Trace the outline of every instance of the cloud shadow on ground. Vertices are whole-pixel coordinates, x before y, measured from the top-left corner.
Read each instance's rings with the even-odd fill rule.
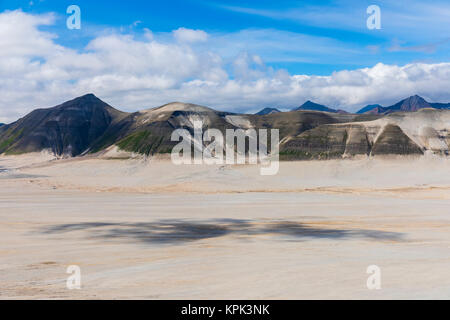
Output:
[[[279,236],[288,241],[304,241],[314,239],[340,239],[359,238],[382,241],[386,240],[401,241],[404,234],[396,232],[389,232],[374,230],[323,228],[293,221],[270,221],[258,222],[235,219],[227,219],[223,220],[212,220],[195,222],[182,220],[163,220],[155,222],[137,222],[133,223],[121,222],[93,222],[55,225],[38,231],[44,234],[60,234],[81,231],[87,232],[90,238],[113,240],[121,240],[151,244],[181,244],[206,239],[223,237],[228,235],[247,236],[262,235]]]

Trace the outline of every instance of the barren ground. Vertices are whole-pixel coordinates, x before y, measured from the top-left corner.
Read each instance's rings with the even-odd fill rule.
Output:
[[[314,162],[283,162],[277,176],[260,176],[258,166],[173,166],[169,160],[104,160],[91,158],[49,161],[50,157],[41,155],[0,157],[0,168],[9,169],[0,173],[0,299],[28,298],[85,299],[131,298],[144,299],[353,299],[450,298],[450,164],[448,160],[427,158],[415,159],[318,161]],[[66,267],[77,264],[81,269],[82,289],[68,291]],[[366,269],[370,264],[381,267],[381,290],[368,290]]]

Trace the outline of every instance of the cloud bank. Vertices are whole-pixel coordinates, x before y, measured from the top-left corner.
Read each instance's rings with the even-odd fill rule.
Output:
[[[122,110],[132,111],[156,106],[173,101],[191,102],[233,112],[253,112],[265,107],[293,108],[308,100],[352,111],[371,103],[389,104],[413,94],[419,94],[432,101],[450,102],[450,63],[429,64],[425,63],[414,63],[402,66],[378,64],[368,68],[335,72],[327,76],[293,75],[284,70],[276,70],[266,65],[260,56],[247,50],[240,50],[236,54],[220,49],[219,43],[226,47],[222,41],[242,38],[243,34],[259,36],[265,31],[250,30],[238,32],[235,36],[210,34],[203,31],[180,28],[167,35],[160,36],[148,30],[142,38],[132,34],[114,33],[99,35],[92,39],[84,48],[77,50],[59,44],[57,35],[41,29],[55,23],[55,18],[52,14],[34,15],[17,10],[0,13],[0,122],[11,122],[35,108],[52,106],[74,97],[91,92],[112,105]]]

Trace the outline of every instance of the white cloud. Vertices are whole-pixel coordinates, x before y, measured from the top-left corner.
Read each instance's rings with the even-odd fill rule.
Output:
[[[205,42],[208,38],[208,34],[205,32],[201,30],[196,30],[184,28],[180,28],[178,29],[173,31],[174,37],[175,37],[177,41],[185,43]]]
[[[237,112],[254,111],[267,106],[291,108],[309,100],[353,111],[366,104],[375,103],[388,104],[417,93],[433,101],[450,102],[450,63],[431,64],[415,63],[402,66],[378,64],[370,68],[339,71],[327,76],[291,75],[284,70],[274,70],[264,64],[265,58],[255,54],[260,52],[256,43],[249,43],[250,50],[241,47],[235,52],[220,49],[233,40],[243,40],[249,35],[261,37],[264,32],[256,30],[237,32],[234,38],[230,35],[210,35],[201,43],[194,43],[195,36],[184,34],[181,38],[188,41],[170,41],[148,30],[142,40],[138,40],[131,35],[112,34],[95,37],[84,49],[78,51],[56,44],[56,35],[39,30],[40,26],[52,24],[54,20],[53,15],[32,15],[18,11],[0,12],[0,122],[11,122],[35,108],[52,106],[91,91],[110,104],[122,110],[134,111],[140,108],[157,106],[172,101],[184,101],[207,105],[215,108]],[[313,50],[321,50],[331,43],[323,39],[315,40],[322,45]],[[267,41],[273,41],[275,36],[272,30]],[[198,36],[199,30],[191,30]]]
[[[4,13],[0,14],[0,46],[3,50],[0,50],[0,57],[18,56],[23,57],[50,55],[62,49],[54,44],[53,39],[57,36],[50,33],[38,31],[37,26],[47,26],[53,24],[55,19],[52,14],[40,15],[26,15],[20,11],[7,11]]]

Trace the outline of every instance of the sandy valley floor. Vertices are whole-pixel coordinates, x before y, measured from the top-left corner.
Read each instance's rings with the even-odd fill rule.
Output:
[[[148,299],[327,299],[450,298],[450,161],[442,159],[347,160],[343,161],[284,162],[277,176],[260,176],[258,166],[173,166],[169,160],[112,160],[88,158],[52,161],[43,154],[0,158],[0,299],[28,298],[83,299],[129,298]],[[77,264],[81,269],[82,289],[68,291],[66,267]],[[381,290],[369,290],[366,286],[368,265],[381,267]]]

